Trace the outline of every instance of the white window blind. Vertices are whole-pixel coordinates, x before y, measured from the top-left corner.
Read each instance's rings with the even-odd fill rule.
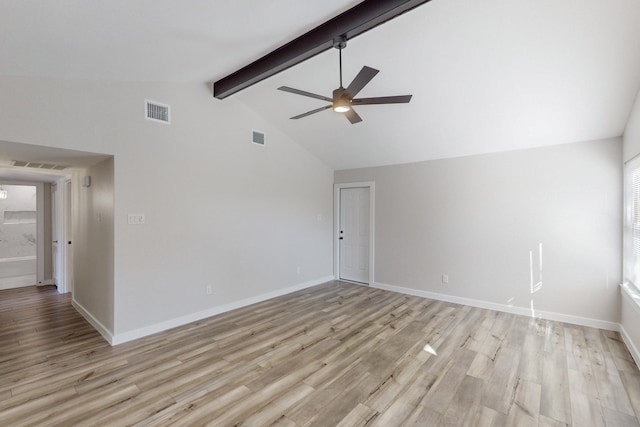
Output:
[[[623,265],[625,280],[631,283],[636,287],[640,287],[640,157],[632,160],[625,165],[624,182],[625,193],[624,196],[625,214],[624,223],[624,244]]]

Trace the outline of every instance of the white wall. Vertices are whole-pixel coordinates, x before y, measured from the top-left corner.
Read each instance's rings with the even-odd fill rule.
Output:
[[[625,129],[623,146],[624,160],[625,162],[640,154],[640,91],[635,100],[635,102],[630,114],[628,122]]]
[[[112,333],[114,324],[114,164],[113,159],[107,159],[86,170],[86,175],[91,176],[91,187],[79,187],[76,191],[77,205],[76,214],[73,219],[75,223],[74,241],[72,246],[74,250],[74,274],[73,299],[75,304],[92,316],[93,320],[99,322],[96,326]]]
[[[621,143],[620,138],[533,149],[376,168],[335,171],[335,183],[376,181],[375,283],[395,286],[489,303],[522,312],[533,306],[536,312],[561,313],[563,319],[612,327],[619,321],[618,287],[621,271]],[[542,248],[542,289],[531,294],[531,273],[536,284],[540,279],[539,244]],[[441,284],[441,274],[449,275],[449,285]]]
[[[168,327],[194,313],[204,313],[225,305],[324,280],[332,275],[332,170],[234,99],[216,100],[205,85],[60,81],[29,79],[0,80],[0,140],[59,147],[114,155],[114,296],[113,335],[128,338],[153,331],[155,326]],[[145,98],[171,105],[172,125],[156,123],[143,119]],[[249,143],[252,128],[267,132],[267,147],[259,147]],[[145,213],[146,225],[127,225],[127,213]],[[212,286],[212,295],[204,295],[207,284]]]

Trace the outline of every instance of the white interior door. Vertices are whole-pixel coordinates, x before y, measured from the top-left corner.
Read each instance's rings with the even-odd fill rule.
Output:
[[[339,249],[339,275],[341,279],[369,284],[370,211],[370,188],[340,188]]]
[[[58,222],[58,212],[57,185],[53,184],[51,187],[51,218],[52,252],[52,278],[54,286],[60,283],[59,271],[60,273],[60,249],[59,245],[60,237],[60,228]]]
[[[73,271],[73,257],[72,242],[73,238],[72,233],[72,185],[70,180],[65,183],[65,206],[63,216],[64,214],[64,235],[65,235],[63,244],[64,248],[64,252],[65,264],[63,269],[65,278],[64,289],[65,292],[72,292],[74,280]]]

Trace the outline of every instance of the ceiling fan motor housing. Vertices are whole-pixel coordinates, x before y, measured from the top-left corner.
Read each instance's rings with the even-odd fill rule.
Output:
[[[346,109],[350,109],[351,104],[351,100],[348,93],[347,93],[345,88],[341,87],[334,90],[332,98],[333,98],[333,109],[338,112],[343,111]]]

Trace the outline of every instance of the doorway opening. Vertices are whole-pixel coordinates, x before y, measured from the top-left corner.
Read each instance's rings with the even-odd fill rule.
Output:
[[[42,175],[24,174],[24,179],[19,171],[12,175],[12,180],[1,179],[3,197],[0,201],[0,290],[36,285],[57,285],[59,294],[72,291],[73,273],[71,242],[71,200],[72,188],[70,175],[62,175],[56,178]],[[38,181],[41,176],[49,181]]]
[[[0,209],[0,290],[35,285],[37,281],[37,232],[38,228],[37,219],[37,194],[35,185],[8,184],[4,181],[1,186]]]
[[[375,182],[362,182],[356,183],[334,184],[335,226],[334,255],[334,274],[337,279],[368,285],[374,282],[374,270],[375,188]]]

